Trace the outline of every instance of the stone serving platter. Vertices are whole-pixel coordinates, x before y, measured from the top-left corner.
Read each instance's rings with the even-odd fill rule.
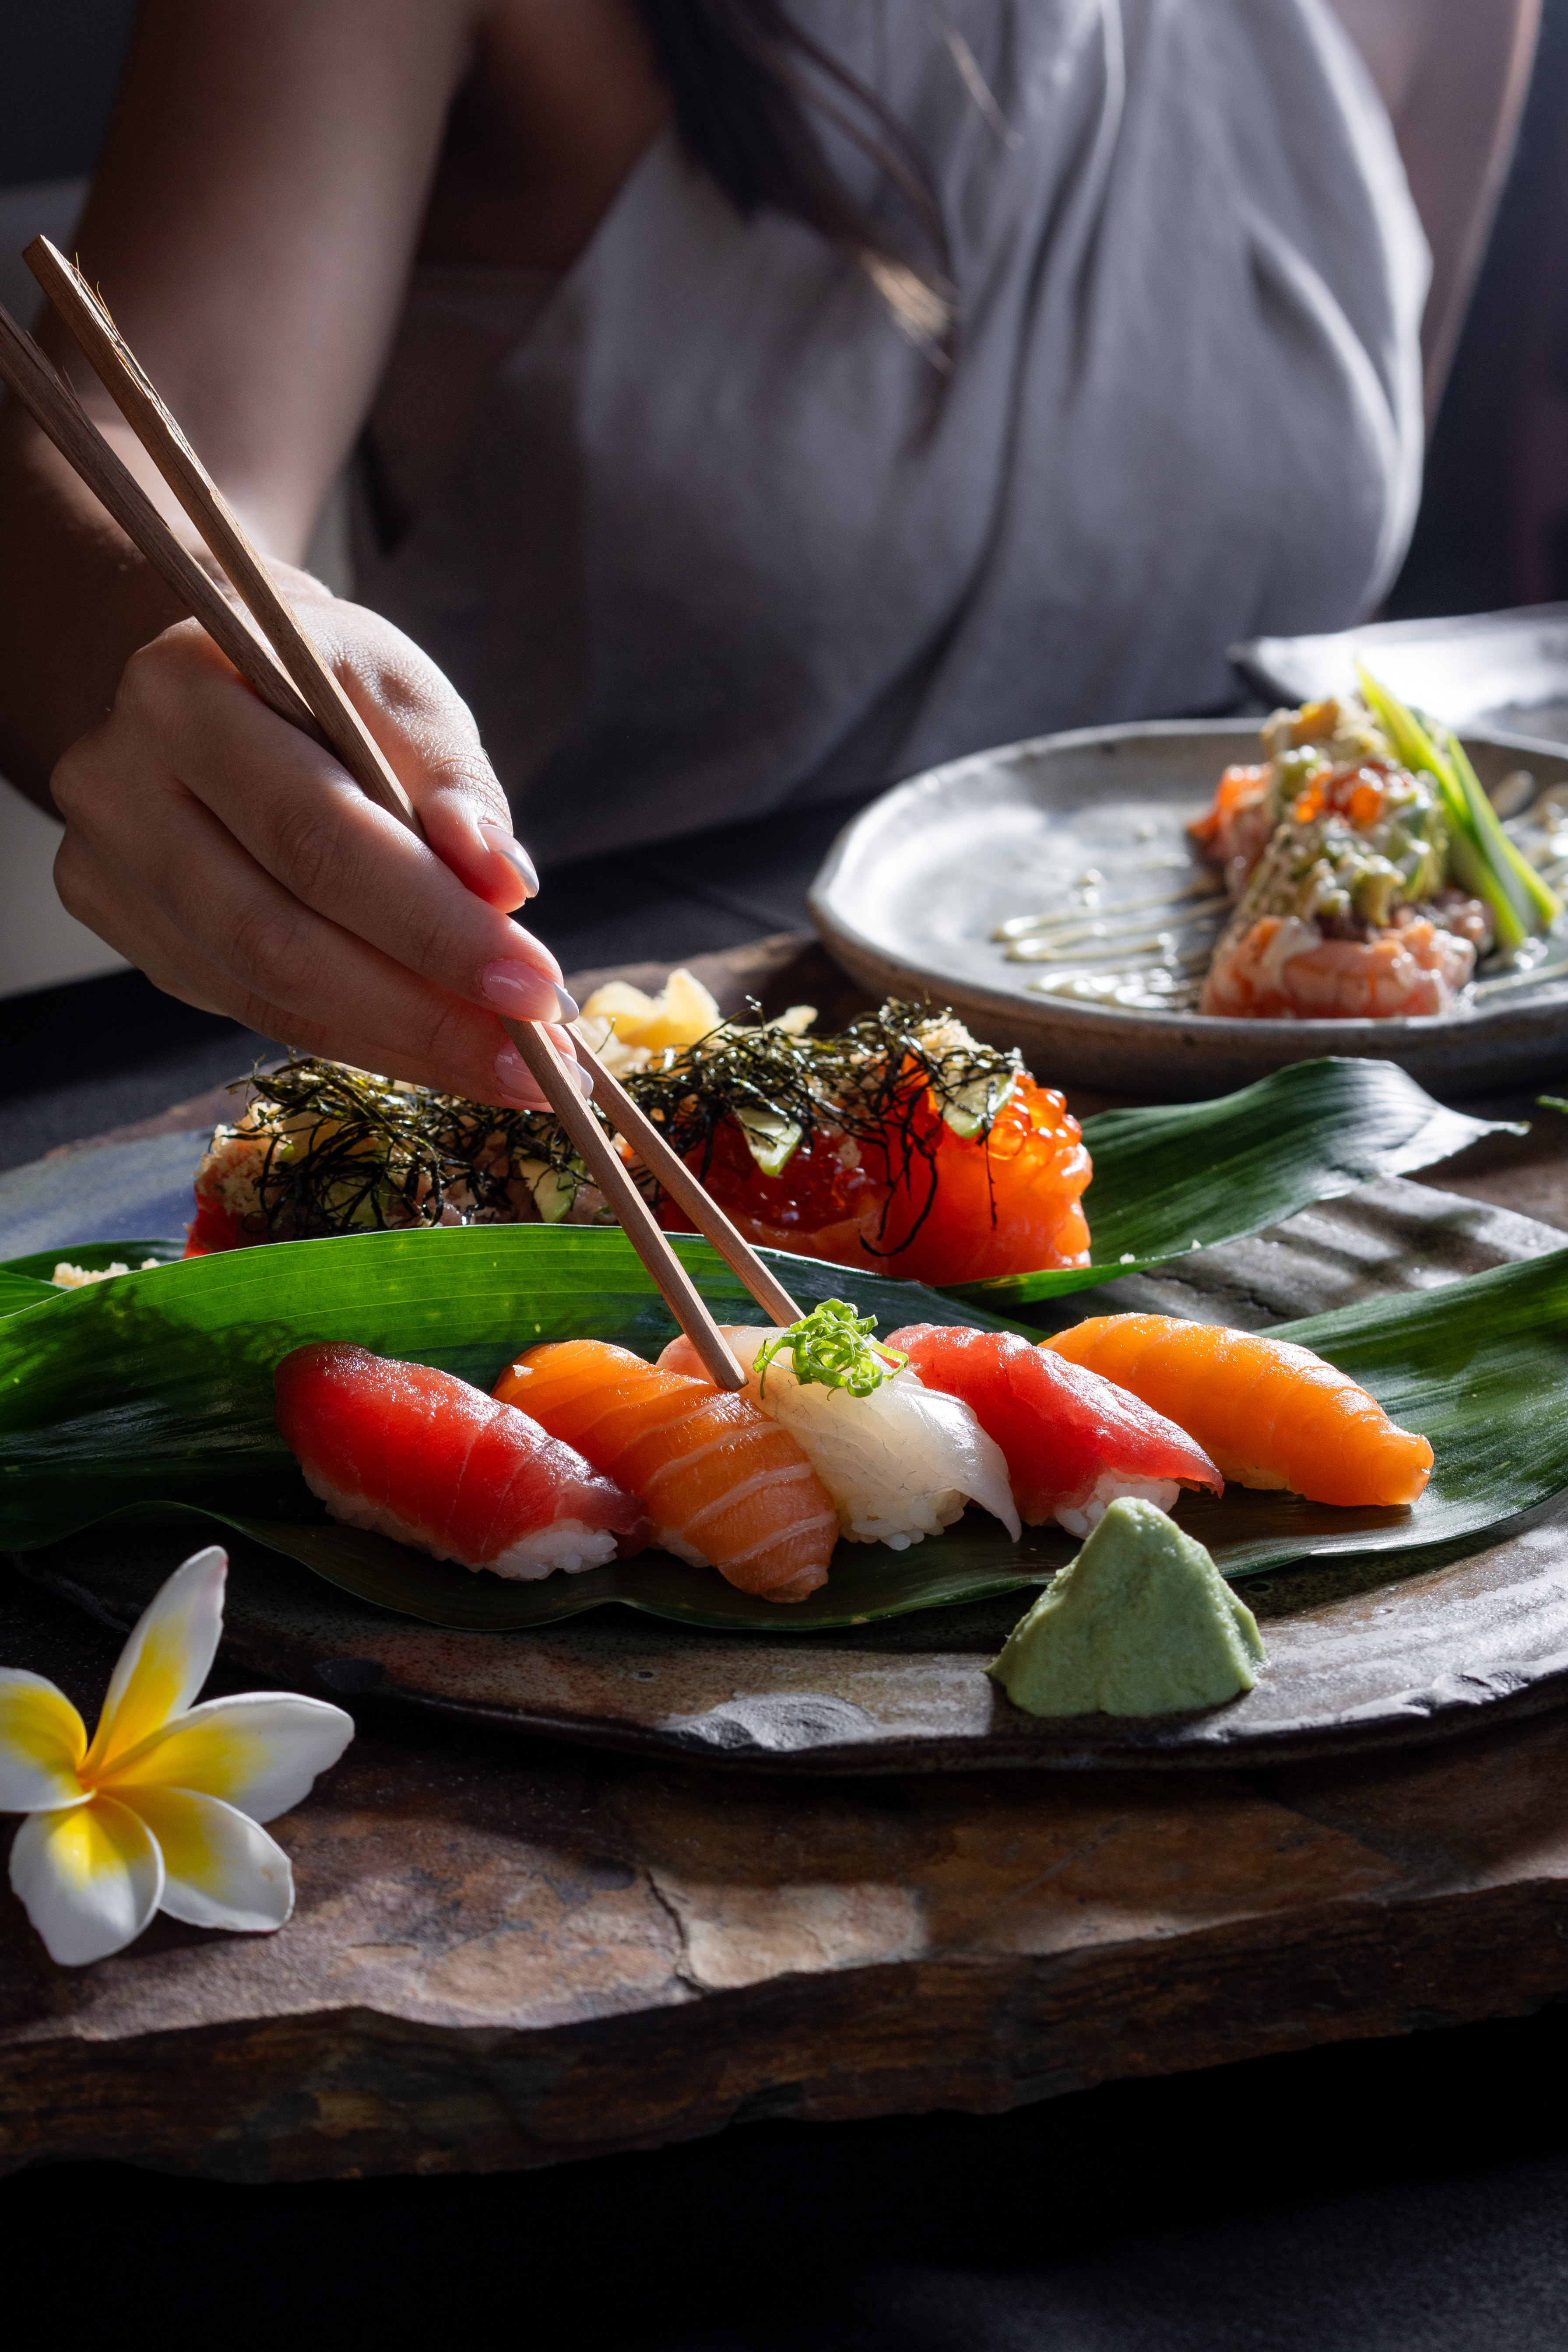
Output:
[[[1281,1066],[1330,1053],[1392,1057],[1431,1090],[1445,1095],[1522,1084],[1561,1064],[1568,1024],[1568,983],[1556,982],[1438,1017],[1404,1020],[1254,1021],[1070,1002],[1031,988],[1036,968],[1009,962],[991,934],[1001,920],[1066,900],[1068,887],[1091,867],[1105,876],[1108,898],[1133,898],[1181,877],[1174,860],[1199,873],[1184,828],[1208,803],[1224,767],[1258,755],[1255,719],[1164,722],[1079,730],[977,753],[911,779],[873,801],[841,834],[812,886],[810,913],[833,957],[873,992],[952,1003],[977,1035],[1018,1047],[1048,1082],[1164,1100],[1201,1098],[1245,1085]],[[1484,785],[1527,766],[1542,786],[1568,780],[1568,751],[1521,737],[1470,732],[1464,740]]]
[[[671,1760],[807,1773],[902,1773],[1028,1766],[1056,1769],[1247,1766],[1426,1739],[1568,1699],[1568,1497],[1473,1551],[1352,1558],[1270,1571],[1241,1587],[1262,1620],[1271,1664],[1254,1692],[1225,1709],[1155,1720],[1038,1720],[1016,1711],[984,1671],[1022,1610],[1019,1595],[821,1634],[738,1635],[677,1626],[612,1605],[536,1633],[476,1634],[432,1630],[358,1601],[281,1556],[235,1538],[224,1651],[230,1667],[309,1689]],[[1393,1178],[1303,1213],[1268,1232],[1060,1302],[1064,1323],[1085,1312],[1142,1309],[1255,1328],[1397,1290],[1429,1286],[1562,1247],[1558,1230],[1485,1203]],[[162,1529],[101,1528],[12,1560],[21,1573],[117,1627],[128,1627],[179,1559],[205,1538],[203,1521]],[[138,1145],[106,1145],[94,1153],[99,1216],[111,1218],[116,1160],[124,1154],[127,1193],[172,1176],[172,1163],[149,1170]],[[7,1192],[30,1202],[25,1171],[0,1181],[0,1244]],[[183,1139],[193,1165],[200,1139]]]

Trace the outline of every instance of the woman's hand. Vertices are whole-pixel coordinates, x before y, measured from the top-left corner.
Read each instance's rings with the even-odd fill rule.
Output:
[[[468,711],[445,677],[407,638],[378,615],[332,597],[307,574],[275,566],[281,584],[418,810],[428,845],[370,802],[331,754],[262,706],[194,620],[170,627],[130,656],[109,717],[68,748],[50,780],[67,829],[54,872],[66,908],[176,998],[232,1017],[287,1045],[479,1100],[540,1107],[540,1095],[497,1015],[548,1022],[559,1051],[573,1055],[562,1022],[575,1013],[552,952],[509,917],[538,887]]]

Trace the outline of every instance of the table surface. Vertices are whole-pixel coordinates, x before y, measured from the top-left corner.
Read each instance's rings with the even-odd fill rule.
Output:
[[[62,2165],[17,2172],[2,2191],[47,2239],[83,2194],[180,2226],[218,2210],[231,2246],[287,2213],[296,2242],[351,2250],[396,2221],[516,2217],[586,2277],[612,2212],[619,2260],[595,2292],[600,2322],[653,2345],[1103,2346],[1531,2346],[1560,2343],[1560,2214],[1568,2156],[1552,2082],[1568,2038],[1568,1826],[1561,1822],[1568,1717],[1464,1738],[1434,1754],[1185,1784],[1178,1794],[1104,1777],[1047,1790],[1030,1775],[930,1786],[717,1780],[379,1718],[371,1702],[346,1761],[284,1827],[301,1886],[297,1921],[273,1940],[212,1937],[161,1921],[131,1955],[80,1976],[52,1970],[12,1906],[0,1913],[0,2151]],[[163,1003],[134,978],[25,1000],[30,1055],[0,1113],[0,1161],[160,1117],[248,1058],[242,1032]],[[738,828],[625,882],[623,916],[551,930],[570,971],[719,951],[798,923],[801,872],[757,856],[765,828]],[[13,1575],[0,1583],[0,1651],[95,1704],[117,1645],[109,1633]],[[1527,1140],[1483,1143],[1430,1180],[1568,1228],[1568,1124],[1542,1112]],[[832,973],[781,937],[719,976],[758,993],[828,995]],[[253,2182],[494,2165],[498,2175],[246,2191],[118,2171],[110,2158]],[[813,2256],[758,2273],[742,2253],[786,2198]],[[644,2154],[593,2154],[706,2133],[731,2118],[748,2127]],[[515,2179],[509,2168],[567,2154],[591,2158]]]

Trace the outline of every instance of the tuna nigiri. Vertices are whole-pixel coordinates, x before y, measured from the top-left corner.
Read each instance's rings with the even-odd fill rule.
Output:
[[[1150,1314],[1092,1318],[1043,1344],[1052,1352],[1110,1379],[1188,1431],[1214,1458],[1226,1477],[1254,1488],[1287,1489],[1316,1501],[1342,1507],[1409,1505],[1422,1495],[1434,1461],[1430,1443],[1394,1425],[1376,1401],[1348,1377],[1303,1347],[1259,1335]]]
[[[1021,1534],[1002,1453],[964,1402],[928,1390],[909,1369],[899,1369],[865,1339],[873,1318],[858,1318],[845,1303],[828,1299],[794,1328],[730,1327],[724,1334],[749,1377],[748,1394],[798,1440],[837,1508],[840,1527],[850,1541],[880,1541],[900,1550],[954,1522],[971,1499],[1000,1519],[1016,1540]],[[690,1342],[683,1337],[667,1346],[660,1366],[679,1370],[697,1360]]]
[[[321,1343],[298,1348],[275,1371],[277,1426],[300,1464],[308,1485],[339,1520],[380,1532],[445,1559],[515,1579],[538,1580],[559,1569],[570,1573],[597,1565],[647,1540],[647,1520],[638,1502],[566,1445],[543,1433],[535,1422],[454,1376],[430,1367],[386,1360],[357,1346]]]
[[[892,1333],[887,1346],[904,1351],[924,1385],[966,1402],[1005,1455],[1014,1498],[1025,1523],[1037,1526],[1051,1519],[1076,1535],[1086,1535],[1119,1496],[1145,1500],[1168,1512],[1184,1486],[1223,1488],[1218,1468],[1184,1430],[1104,1378],[1045,1352],[1016,1333],[917,1324]]]
[[[584,1339],[537,1347],[510,1366],[493,1391],[637,1495],[654,1523],[656,1543],[692,1564],[715,1566],[737,1588],[777,1601],[800,1601],[824,1583],[838,1528],[834,1506],[800,1446],[743,1396],[721,1392],[709,1381],[654,1369],[624,1348]]]

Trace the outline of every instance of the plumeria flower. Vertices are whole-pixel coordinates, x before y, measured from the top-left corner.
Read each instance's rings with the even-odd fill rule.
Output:
[[[117,1664],[91,1745],[79,1712],[50,1681],[23,1670],[0,1670],[0,1811],[26,1813],[11,1851],[10,1881],[54,1961],[80,1967],[121,1950],[142,1932],[157,1909],[197,1927],[257,1932],[279,1928],[291,1915],[295,1890],[286,1853],[258,1826],[297,1804],[353,1738],[353,1720],[335,1706],[290,1694],[256,1693],[192,1705],[210,1669],[221,1633],[226,1555],[215,1546],[192,1556],[167,1580],[135,1626]]]

